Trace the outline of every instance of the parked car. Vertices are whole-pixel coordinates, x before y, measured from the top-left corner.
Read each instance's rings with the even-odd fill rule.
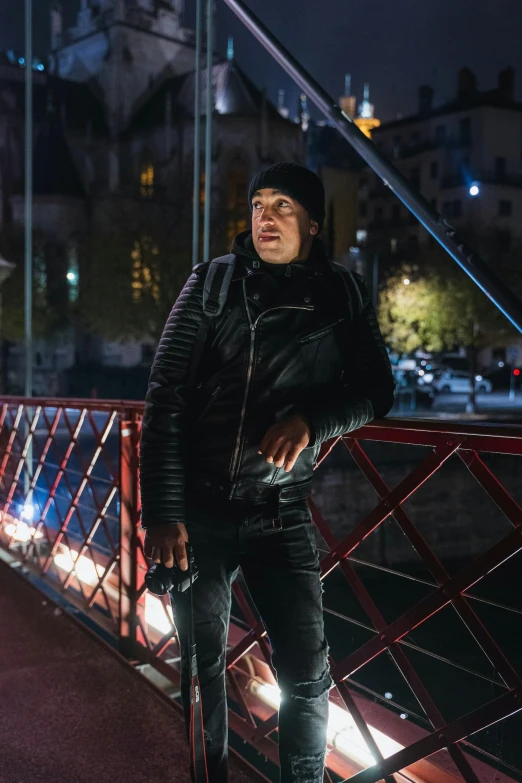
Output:
[[[427,385],[431,385],[434,379],[446,371],[450,371],[451,368],[429,360],[425,365],[418,365],[415,369],[417,377],[417,385],[421,387]]]
[[[484,376],[492,383],[494,389],[509,389],[512,381],[513,370],[514,369],[510,364],[505,364],[501,367],[495,367],[484,372]],[[521,375],[514,378],[516,388],[519,388]],[[522,368],[516,368],[520,370]]]
[[[471,390],[471,374],[467,372],[453,370],[449,370],[439,374],[437,372],[431,386],[437,391],[441,393],[469,393]],[[475,391],[479,393],[490,393],[492,390],[492,385],[489,380],[478,374],[475,378]]]

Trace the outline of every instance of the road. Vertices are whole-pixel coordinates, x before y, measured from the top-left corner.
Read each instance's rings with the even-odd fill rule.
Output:
[[[489,394],[479,394],[476,399],[477,405],[477,414],[466,414],[466,404],[469,396],[464,393],[450,393],[437,395],[431,409],[420,408],[413,412],[407,409],[406,403],[401,408],[397,403],[389,416],[397,418],[411,417],[432,418],[443,418],[452,417],[471,419],[477,418],[494,421],[505,420],[522,423],[522,393],[518,392],[514,400],[510,400],[508,390],[493,391]]]

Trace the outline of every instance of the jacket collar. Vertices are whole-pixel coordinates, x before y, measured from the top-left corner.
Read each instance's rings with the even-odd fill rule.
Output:
[[[273,273],[275,265],[267,263],[261,259],[255,249],[251,231],[245,231],[237,235],[233,242],[232,251],[237,257],[239,262],[234,273],[234,279],[242,278],[247,275]],[[324,245],[321,239],[315,236],[308,259],[302,262],[291,262],[287,264],[278,265],[277,274],[285,274],[290,277],[295,269],[313,275],[322,274],[328,266],[328,262]]]

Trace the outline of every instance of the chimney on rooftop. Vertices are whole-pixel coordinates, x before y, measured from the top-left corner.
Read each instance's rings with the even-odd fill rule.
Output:
[[[476,94],[477,88],[477,80],[475,75],[469,68],[461,68],[458,74],[458,98],[463,99],[471,97]]]
[[[507,101],[514,101],[515,74],[513,67],[508,67],[498,73],[497,89],[499,96]]]
[[[433,102],[434,92],[433,88],[428,85],[422,85],[419,87],[418,98],[418,110],[420,114],[428,114],[432,110],[433,106]]]

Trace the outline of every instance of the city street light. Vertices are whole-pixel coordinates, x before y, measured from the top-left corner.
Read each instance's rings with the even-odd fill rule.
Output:
[[[403,284],[406,286],[410,284],[410,280],[409,278],[405,278],[403,281]]]
[[[469,192],[472,197],[474,197],[478,196],[480,192],[480,188],[478,183],[472,183],[472,184],[469,189]]]

